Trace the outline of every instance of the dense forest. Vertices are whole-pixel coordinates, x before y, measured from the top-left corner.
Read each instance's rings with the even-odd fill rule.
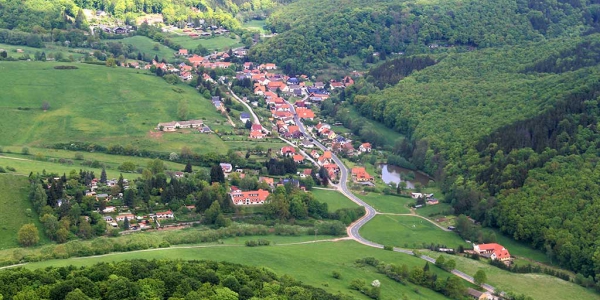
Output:
[[[361,114],[373,118],[409,137],[394,147],[394,152],[437,178],[456,212],[467,214],[486,225],[497,227],[504,233],[545,252],[553,262],[590,278],[600,279],[600,226],[596,223],[600,216],[598,149],[600,142],[598,127],[600,91],[600,71],[598,64],[600,35],[593,34],[584,37],[563,39],[440,56],[437,64],[413,73],[393,87],[377,92],[372,83],[363,79],[344,92],[344,97],[352,103]]]
[[[377,53],[381,56],[401,52],[413,54],[446,49],[451,52],[455,48],[487,47],[539,40],[549,37],[570,36],[597,30],[600,17],[600,6],[598,0],[568,1],[535,1],[513,0],[487,1],[482,0],[431,2],[381,0],[335,1],[302,0],[276,10],[266,21],[272,32],[280,33],[254,49],[252,58],[262,61],[274,61],[279,65],[286,65],[296,72],[307,72],[323,67],[327,62],[339,63],[341,58],[354,54],[368,61]]]
[[[281,4],[285,4],[294,0],[235,0],[231,1],[213,0],[188,0],[184,1],[162,0],[30,0],[26,1],[14,0],[0,0],[0,28],[13,29],[24,31],[33,31],[37,33],[47,30],[56,29],[70,29],[74,27],[80,9],[101,10],[129,24],[133,24],[135,18],[143,14],[162,14],[166,23],[174,24],[179,21],[190,21],[194,19],[203,19],[210,24],[218,24],[232,29],[239,28],[242,22],[247,19],[258,18],[263,18],[273,9]]]
[[[236,299],[352,299],[342,295],[332,295],[321,289],[303,284],[289,276],[280,276],[266,269],[224,262],[200,261],[153,260],[133,260],[114,263],[100,263],[92,266],[77,268],[73,266],[32,270],[18,268],[0,271],[0,298],[9,299],[169,299]]]

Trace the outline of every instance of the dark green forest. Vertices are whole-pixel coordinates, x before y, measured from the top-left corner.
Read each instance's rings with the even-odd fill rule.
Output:
[[[372,60],[373,53],[378,52],[382,55],[401,52],[413,54],[444,50],[451,51],[505,45],[514,45],[526,41],[540,41],[546,38],[579,35],[583,33],[596,31],[599,25],[600,7],[598,0],[543,1],[511,0],[487,1],[482,0],[426,2],[384,0],[380,1],[366,0],[351,1],[345,0],[326,1],[302,0],[276,10],[267,20],[268,27],[278,35],[257,46],[252,53],[253,59],[261,61],[274,61],[292,72],[310,72],[323,67],[328,63],[340,63],[343,57],[357,55],[367,61]]]
[[[439,55],[437,64],[413,73],[394,86],[377,92],[369,80],[361,80],[343,93],[363,116],[374,118],[408,137],[396,145],[393,151],[421,169],[436,177],[456,213],[469,215],[485,225],[499,228],[503,233],[543,251],[554,263],[590,278],[600,279],[600,188],[598,159],[600,143],[600,133],[598,128],[600,89],[599,47],[600,35],[594,34],[577,38],[560,38],[547,41],[473,51],[468,53]],[[376,75],[390,69],[382,68],[370,72]]]
[[[305,285],[288,276],[279,276],[266,269],[224,262],[204,261],[148,260],[134,260],[114,263],[100,263],[92,266],[77,268],[72,266],[59,268],[51,267],[45,269],[33,270],[18,268],[0,271],[0,298],[9,299],[108,299],[122,300],[127,299],[278,299],[350,299],[346,296],[330,294],[321,289]]]

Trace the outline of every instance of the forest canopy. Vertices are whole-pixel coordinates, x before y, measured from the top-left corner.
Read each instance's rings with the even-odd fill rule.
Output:
[[[281,299],[291,297],[295,299],[349,299],[344,296],[330,294],[321,289],[305,285],[288,276],[279,276],[267,269],[224,262],[203,261],[159,260],[132,260],[113,263],[99,263],[93,266],[77,268],[72,266],[64,267],[50,267],[45,269],[31,270],[20,268],[1,270],[0,275],[0,294],[6,299],[166,299]]]

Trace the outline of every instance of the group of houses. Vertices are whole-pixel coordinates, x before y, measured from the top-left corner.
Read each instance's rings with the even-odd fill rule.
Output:
[[[427,205],[434,205],[439,204],[439,200],[435,198],[433,193],[428,194],[426,193],[422,193],[412,192],[411,195],[412,198],[416,200],[419,199],[423,199],[425,200]]]
[[[127,219],[130,223],[130,229],[144,229],[152,227],[150,224],[156,221],[173,219],[175,218],[174,214],[171,210],[153,213],[146,215],[141,216],[137,216],[129,212],[120,213],[116,214],[117,208],[113,206],[107,206],[102,212],[105,216],[103,217],[107,224],[115,228],[119,227],[118,226],[118,222],[123,222]]]

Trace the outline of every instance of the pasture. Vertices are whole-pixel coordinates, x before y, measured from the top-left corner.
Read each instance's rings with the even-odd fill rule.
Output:
[[[221,51],[226,48],[233,48],[241,46],[240,39],[237,37],[232,38],[228,36],[215,36],[208,38],[191,38],[186,35],[175,35],[173,34],[169,36],[169,39],[187,49],[192,50],[196,49],[198,45],[203,45],[207,49],[211,51]]]
[[[451,248],[457,248],[460,244],[466,247],[471,245],[464,242],[456,233],[444,231],[427,221],[415,216],[378,215],[376,217],[361,228],[360,233],[364,238],[381,244],[405,248],[423,248],[423,244],[439,244]]]
[[[56,143],[85,142],[106,146],[115,145],[129,146],[156,151],[179,152],[184,144],[195,150],[225,153],[230,147],[215,135],[171,133],[156,136],[151,134],[158,122],[166,122],[177,120],[178,102],[187,101],[190,119],[203,119],[206,125],[222,124],[225,119],[212,105],[210,101],[204,98],[191,87],[181,84],[173,86],[146,71],[122,68],[110,68],[95,65],[40,62],[8,62],[0,65],[0,80],[5,87],[0,95],[0,146],[48,146]],[[75,70],[59,70],[52,68],[58,65],[72,65],[79,68]],[[49,103],[50,109],[44,112],[40,107],[45,100]]]
[[[144,36],[134,36],[132,37],[128,37],[117,41],[120,41],[124,44],[133,46],[140,52],[153,57],[156,55],[161,59],[165,59],[166,61],[171,62],[175,60],[174,54],[176,50],[170,48],[157,42],[156,42],[149,38]],[[155,50],[154,47],[158,43],[158,50]]]
[[[28,198],[29,190],[29,182],[27,177],[9,174],[0,174],[0,208],[0,220],[0,250],[3,249],[18,247],[17,238],[17,233],[22,225],[30,223],[34,223],[38,228],[40,235],[40,245],[48,241],[45,236],[37,215],[34,211],[31,203]],[[5,166],[4,161],[0,159],[0,165]]]
[[[370,192],[364,195],[356,191],[355,195],[373,207],[378,212],[386,213],[407,214],[411,212],[407,205],[414,202],[414,200],[410,198],[382,194]]]
[[[369,299],[356,291],[349,289],[350,281],[360,278],[369,283],[376,279],[381,282],[381,299],[396,299],[404,294],[410,299],[448,299],[442,295],[421,287],[408,283],[404,285],[388,279],[385,275],[377,273],[374,268],[357,266],[355,260],[366,257],[375,257],[387,263],[406,264],[410,268],[415,267],[420,268],[424,266],[424,261],[415,257],[364,246],[353,241],[341,241],[339,242],[325,242],[298,244],[292,243],[288,244],[280,243],[265,247],[245,247],[240,244],[229,246],[216,246],[203,248],[199,247],[156,249],[150,251],[126,253],[115,253],[108,256],[73,259],[55,260],[28,264],[24,267],[32,269],[50,266],[63,266],[72,264],[78,266],[89,265],[104,261],[117,261],[129,259],[202,259],[225,261],[269,268],[281,275],[288,274],[305,283],[322,288],[329,292],[336,294],[340,292],[346,294],[351,295],[357,299]],[[331,271],[338,271],[341,275],[341,279],[333,279]],[[442,278],[446,277],[448,273],[431,268]],[[414,292],[418,288],[419,294]]]
[[[503,291],[510,291],[529,296],[535,299],[562,300],[563,299],[598,299],[599,295],[590,290],[575,284],[552,276],[540,274],[522,274],[505,271],[490,265],[484,261],[477,261],[459,256],[451,256],[456,262],[456,268],[472,276],[481,268],[486,274],[489,284]],[[436,252],[426,251],[422,253],[435,258],[440,254]]]
[[[318,201],[323,202],[328,204],[328,208],[330,212],[334,212],[339,209],[346,208],[356,208],[358,205],[353,202],[342,194],[336,191],[331,190],[313,189],[311,191],[312,193]]]

